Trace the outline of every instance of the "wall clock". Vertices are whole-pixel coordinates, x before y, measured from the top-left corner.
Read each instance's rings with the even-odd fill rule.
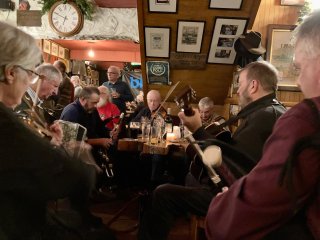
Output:
[[[73,2],[62,3],[64,2],[62,1],[58,1],[50,8],[48,16],[49,18],[49,23],[51,27],[59,36],[68,37],[76,34],[79,33],[83,26],[84,19],[81,11],[77,5]]]

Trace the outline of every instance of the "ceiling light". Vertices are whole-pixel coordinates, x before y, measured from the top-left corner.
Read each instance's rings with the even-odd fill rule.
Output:
[[[95,54],[93,50],[91,50],[93,49],[89,50],[88,54],[89,58],[90,56],[91,58],[95,56]]]

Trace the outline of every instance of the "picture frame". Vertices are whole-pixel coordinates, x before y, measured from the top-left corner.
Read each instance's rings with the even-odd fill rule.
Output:
[[[59,45],[58,50],[58,57],[61,58],[65,58],[65,48],[63,48],[63,47]]]
[[[212,35],[210,48],[207,63],[224,64],[233,64],[236,56],[236,52],[233,46],[238,37],[244,33],[247,27],[248,19],[246,18],[236,18],[216,17],[214,26],[214,30]]]
[[[303,6],[305,4],[305,0],[281,0],[280,4],[284,6]]]
[[[144,30],[145,34],[145,47],[146,57],[156,57],[169,58],[170,42],[170,36],[171,28],[169,27],[153,27],[145,26]]]
[[[287,25],[269,24],[268,27],[268,36],[266,56],[266,60],[275,66],[279,72],[279,77],[278,88],[279,90],[298,91],[299,89],[296,83],[297,76],[293,62],[294,56],[294,48],[290,41],[292,37],[293,31],[297,25]]]
[[[147,80],[148,84],[168,85],[171,85],[172,83],[170,80],[169,76],[170,74],[170,66],[168,61],[147,61],[146,64],[146,68]]]
[[[51,42],[48,40],[44,39],[43,42],[43,52],[50,54],[51,52]]]
[[[179,20],[177,23],[177,30],[178,28],[177,37],[177,47],[176,52],[181,52],[200,53],[201,51],[202,43],[203,39],[203,35],[205,26],[205,21],[193,21]]]
[[[177,4],[178,0],[148,0],[148,8],[149,12],[164,13],[176,13],[177,11]]]
[[[240,10],[242,5],[242,0],[210,0],[209,3],[209,8],[212,9],[231,9]]]
[[[59,52],[58,47],[59,47],[58,44],[57,44],[53,42],[51,42],[51,55],[58,57],[58,50]]]

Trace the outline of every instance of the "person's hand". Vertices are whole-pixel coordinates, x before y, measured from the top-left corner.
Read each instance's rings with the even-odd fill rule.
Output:
[[[102,141],[102,146],[108,149],[113,143],[112,139],[110,138],[103,138]]]
[[[115,91],[111,93],[112,98],[119,98],[120,96],[121,95],[117,92]]]
[[[222,192],[217,193],[217,196],[219,196],[228,191],[229,188],[227,187],[223,187],[222,190]]]
[[[115,141],[119,138],[118,137],[120,129],[121,128],[117,127],[117,125],[111,130],[110,134],[111,138]]]
[[[51,143],[55,145],[59,145],[58,146],[62,144],[63,134],[62,128],[61,127],[58,122],[59,121],[55,121],[49,128],[49,130],[51,134],[52,140],[51,138]]]
[[[180,119],[184,125],[185,126],[193,133],[202,126],[202,123],[198,109],[193,109],[194,113],[194,115],[192,116],[187,116],[183,113],[185,112],[179,112],[178,115]]]

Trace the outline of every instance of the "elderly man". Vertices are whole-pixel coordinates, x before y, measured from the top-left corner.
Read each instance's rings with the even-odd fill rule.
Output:
[[[278,118],[285,112],[285,108],[275,99],[275,94],[278,78],[276,69],[271,65],[266,62],[255,62],[246,66],[240,74],[240,86],[238,91],[239,99],[239,104],[243,107],[238,116],[242,123],[233,135],[229,151],[223,151],[224,154],[223,159],[232,158],[234,164],[250,166],[244,170],[250,170],[259,160],[262,154],[263,144],[271,133],[273,126]],[[198,169],[198,171],[192,171],[187,174],[186,181],[186,186],[180,186],[168,184],[159,186],[153,193],[152,206],[145,215],[140,228],[139,235],[139,239],[166,239],[173,224],[176,217],[190,213],[205,216],[211,201],[218,191],[213,185],[202,164],[194,161],[191,170]],[[202,124],[199,112],[196,109],[194,117],[186,117],[182,112],[178,115],[191,132],[194,132],[194,138],[199,139],[214,138],[206,132]],[[239,162],[236,156],[246,157],[246,161]]]
[[[50,64],[42,64],[36,68],[35,72],[39,75],[38,81],[30,85],[22,100],[21,104],[15,108],[15,112],[28,115],[27,110],[35,109],[35,110],[39,115],[41,119],[40,120],[44,123],[52,124],[54,118],[47,111],[42,108],[43,101],[47,99],[51,96],[55,96],[57,94],[58,88],[61,82],[62,78],[61,74],[57,68]],[[36,91],[38,87],[38,93]]]
[[[148,106],[141,109],[139,113],[131,120],[134,122],[140,122],[142,117],[147,117],[145,118],[151,119],[151,118],[153,115],[158,109],[160,105],[161,101],[161,96],[159,91],[155,90],[150,90],[147,94],[147,102]],[[164,109],[163,110],[164,112]]]
[[[104,82],[103,85],[109,88],[111,93],[112,98],[112,102],[118,107],[120,111],[125,113],[126,109],[126,107],[125,102],[134,100],[133,96],[127,83],[122,81],[119,79],[120,75],[120,68],[116,66],[110,66],[107,71],[108,80],[110,80],[108,82]]]
[[[209,97],[205,97],[201,99],[200,100],[198,104],[199,111],[202,123],[203,126],[206,127],[212,124],[216,124],[220,125],[221,124],[225,121],[223,117],[214,112],[214,103]]]
[[[120,111],[116,105],[111,102],[111,97],[110,92],[108,88],[104,86],[100,86],[98,87],[100,94],[100,99],[97,105],[97,109],[102,120],[104,121],[110,119],[108,120],[110,121],[106,122],[106,126],[110,131],[114,129],[114,127],[119,121]]]

